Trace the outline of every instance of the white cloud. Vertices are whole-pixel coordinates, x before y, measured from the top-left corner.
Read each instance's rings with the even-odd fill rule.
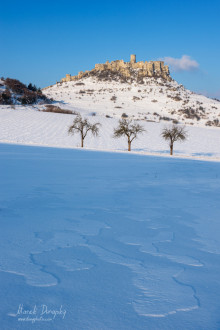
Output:
[[[192,59],[191,58],[191,57],[187,55],[183,55],[181,58],[165,57],[163,59],[166,64],[168,64],[173,71],[193,71],[197,69],[198,69],[199,65],[198,62]]]

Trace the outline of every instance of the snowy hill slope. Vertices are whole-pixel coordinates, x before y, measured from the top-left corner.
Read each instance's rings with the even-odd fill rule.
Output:
[[[3,143],[13,143],[49,146],[65,148],[75,148],[80,147],[80,136],[77,134],[73,136],[68,135],[68,129],[75,117],[74,115],[50,113],[38,111],[37,108],[29,107],[16,107],[14,111],[8,106],[2,106],[0,113],[0,141]],[[202,127],[188,126],[188,139],[183,143],[176,143],[174,146],[174,155],[178,155],[184,157],[196,157],[208,159],[216,159],[220,160],[220,139],[219,128],[209,127]],[[118,151],[123,152],[127,150],[127,142],[125,138],[113,139],[113,130],[118,124],[117,118],[107,118],[101,115],[92,116],[90,110],[83,110],[72,107],[72,110],[78,110],[82,115],[86,117],[93,123],[98,122],[102,124],[98,138],[90,135],[85,139],[85,148],[100,150]],[[134,140],[132,144],[132,152],[148,154],[169,155],[169,144],[160,137],[161,131],[166,122],[156,123],[152,122],[140,121],[146,130],[143,134],[138,136],[138,139]],[[67,109],[71,109],[70,105]]]
[[[113,139],[113,130],[118,126],[118,120],[123,114],[132,119],[138,120],[146,131],[132,142],[132,152],[148,154],[169,155],[169,144],[161,138],[161,132],[164,126],[177,122],[185,125],[188,132],[188,139],[183,143],[174,143],[174,155],[185,157],[220,160],[220,131],[218,119],[220,112],[220,102],[192,93],[174,81],[166,82],[161,79],[145,78],[143,85],[136,82],[130,84],[112,80],[101,80],[96,77],[83,78],[75,82],[59,83],[42,91],[46,96],[55,100],[55,105],[74,114],[65,114],[44,112],[48,105],[38,104],[25,106],[17,105],[0,105],[0,143],[15,143],[70,148],[80,147],[80,139],[79,135],[72,136],[68,135],[68,129],[75,117],[74,113],[79,113],[93,123],[100,122],[101,126],[98,138],[88,136],[85,141],[85,148],[98,150],[127,151],[127,142],[125,138]],[[212,127],[206,126],[208,122]]]
[[[137,82],[129,83],[124,83],[114,80],[102,80],[95,77],[81,78],[77,81],[63,82],[47,88],[43,90],[44,94],[57,101],[73,105],[81,109],[89,109],[100,114],[112,116],[118,118],[124,113],[133,119],[144,120],[150,120],[156,122],[163,120],[169,121],[174,120],[188,125],[203,126],[207,125],[220,126],[220,102],[192,92],[188,90],[173,80],[169,82],[162,79],[148,78],[143,78],[143,85]]]

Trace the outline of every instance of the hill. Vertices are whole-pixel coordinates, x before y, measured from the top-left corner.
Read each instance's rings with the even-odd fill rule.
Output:
[[[161,132],[164,127],[173,123],[185,125],[188,132],[188,140],[183,143],[176,143],[174,147],[174,154],[183,157],[188,157],[220,160],[219,136],[220,102],[192,92],[186,89],[183,85],[179,84],[168,75],[166,79],[161,76],[164,69],[156,75],[154,70],[154,76],[145,76],[140,79],[139,73],[144,71],[140,68],[135,68],[128,66],[130,77],[122,78],[121,70],[96,66],[96,69],[81,74],[69,81],[62,81],[43,89],[42,92],[36,91],[28,91],[28,87],[20,83],[18,91],[14,86],[18,82],[12,79],[0,80],[0,93],[4,94],[8,87],[11,94],[11,101],[0,106],[0,141],[6,143],[16,143],[71,148],[80,146],[80,139],[77,134],[73,137],[68,135],[68,128],[73,122],[75,115],[79,113],[93,123],[101,123],[99,137],[95,138],[91,136],[86,138],[85,147],[96,150],[127,151],[127,143],[125,138],[113,139],[113,130],[118,126],[118,121],[121,117],[139,121],[146,131],[132,143],[132,151],[147,154],[167,155],[170,151],[167,142],[162,139]],[[25,94],[34,96],[33,105],[31,100],[27,100]],[[10,86],[6,85],[9,80]]]
[[[162,78],[145,77],[140,84],[137,79],[131,82],[121,82],[120,74],[114,73],[113,79],[111,73],[107,71],[99,71],[91,77],[91,76],[81,78],[76,81],[60,82],[52,86],[43,89],[43,93],[48,97],[60,102],[76,107],[83,110],[89,110],[103,116],[107,116],[119,118],[123,115],[136,120],[151,121],[157,123],[161,121],[180,123],[188,125],[203,126],[213,126],[220,127],[220,102],[192,92],[188,90],[182,85],[173,80],[169,81]]]
[[[47,97],[42,93],[41,89],[36,87],[31,84],[27,86],[18,80],[9,78],[3,79],[5,78],[1,78],[0,81],[0,105],[26,105],[44,103],[48,103],[49,99],[48,101]]]

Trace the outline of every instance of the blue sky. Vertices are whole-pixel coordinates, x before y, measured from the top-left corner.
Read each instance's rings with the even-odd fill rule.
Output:
[[[0,59],[0,76],[16,78],[26,83],[31,82],[41,87],[52,84],[61,79],[67,73],[76,74],[80,71],[92,69],[96,63],[102,63],[108,60],[122,59],[129,61],[130,54],[135,53],[138,60],[154,60],[164,58],[171,58],[169,63],[177,63],[171,69],[172,77],[194,91],[206,93],[211,96],[220,98],[220,68],[219,64],[220,52],[219,36],[220,32],[220,1],[192,0],[143,1],[139,0],[133,1],[69,1],[65,0],[59,1],[12,1],[1,2],[0,19],[1,38]],[[189,65],[182,66],[184,54],[188,56]],[[195,65],[190,66],[191,60]]]

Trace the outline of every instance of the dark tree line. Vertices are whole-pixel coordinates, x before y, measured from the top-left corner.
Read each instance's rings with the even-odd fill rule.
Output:
[[[32,85],[32,83],[29,83],[27,87],[28,89],[34,92],[38,92],[38,93],[42,94],[41,88],[39,88],[35,85]]]

